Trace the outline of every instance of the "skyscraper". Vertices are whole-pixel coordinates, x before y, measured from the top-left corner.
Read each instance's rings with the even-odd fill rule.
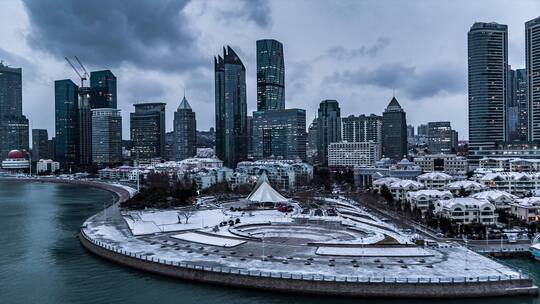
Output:
[[[352,115],[342,118],[342,140],[349,142],[363,142],[372,141],[377,143],[381,143],[382,137],[382,116],[372,114],[368,116],[364,115],[356,116]]]
[[[55,81],[55,152],[56,160],[60,162],[62,168],[69,168],[78,165],[79,161],[79,148],[80,144],[79,137],[79,129],[78,94],[78,86],[69,79]]]
[[[49,152],[48,137],[48,133],[47,129],[32,129],[32,161],[38,161],[41,159],[50,159],[51,157]]]
[[[507,137],[507,141],[527,141],[528,137],[528,127],[529,119],[528,115],[527,88],[527,74],[525,69],[519,69],[513,70],[509,67],[508,71],[507,106],[506,115]]]
[[[79,163],[83,165],[87,165],[91,164],[92,160],[92,123],[91,100],[91,88],[87,87],[79,87],[78,92],[78,122],[79,144]]]
[[[258,111],[253,113],[252,141],[253,145],[253,155],[255,159],[273,158],[294,160],[297,159],[306,160],[306,142],[307,138],[306,129],[306,114],[304,109],[284,109],[282,110]]]
[[[9,67],[0,62],[0,160],[5,158],[10,150],[16,149],[25,150],[29,149],[29,127],[27,118],[22,113],[22,69]]]
[[[469,141],[469,156],[472,167],[476,166],[479,158],[476,153],[482,150],[495,148],[497,142],[506,141],[506,116],[508,63],[507,40],[507,26],[495,23],[474,23],[468,34],[468,83]]]
[[[318,138],[317,143],[317,153],[319,161],[324,164],[327,164],[328,149],[328,145],[333,142],[337,142],[341,141],[341,117],[339,104],[337,100],[322,100],[319,106],[317,119],[317,134]]]
[[[234,168],[238,162],[247,159],[247,112],[246,89],[246,71],[242,62],[233,49],[228,46],[222,57],[218,56],[214,58],[215,74],[215,104],[216,126],[216,155],[223,161],[225,166]]]
[[[116,164],[122,162],[122,119],[120,110],[108,108],[91,109],[92,117],[92,161],[100,167],[104,167],[106,165]]]
[[[285,71],[283,49],[282,43],[276,40],[270,39],[265,39],[256,41],[257,51],[257,111],[276,110],[280,110],[285,108],[285,90],[284,81]]]
[[[109,70],[103,70],[101,71],[97,71],[91,72],[90,76],[91,98],[91,109],[102,108],[110,108],[117,109],[117,80],[114,74]]]
[[[406,114],[395,97],[393,97],[382,115],[382,152],[383,156],[398,161],[407,156],[408,153],[407,148],[407,133]]]
[[[196,133],[196,119],[195,114],[187,100],[184,96],[177,109],[177,110],[174,114],[174,126],[173,124],[174,135],[173,152],[175,160],[181,160],[192,157],[196,155],[196,146],[197,142]]]
[[[148,160],[154,158],[165,157],[165,103],[140,103],[134,105],[135,109],[135,112],[130,113],[130,135],[133,146],[132,153],[132,158],[136,160]]]
[[[428,122],[428,148],[430,153],[439,154],[439,153],[448,154],[452,152],[453,136],[450,121],[440,121],[438,122]]]
[[[540,16],[525,23],[525,34],[526,66],[528,82],[528,88],[527,92],[529,108],[529,140],[540,140]]]

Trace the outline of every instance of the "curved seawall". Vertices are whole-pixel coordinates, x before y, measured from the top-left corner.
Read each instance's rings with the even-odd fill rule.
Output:
[[[267,276],[257,272],[233,271],[229,268],[225,269],[208,267],[158,260],[126,251],[116,249],[109,245],[94,241],[81,230],[80,239],[81,244],[92,253],[111,261],[140,270],[181,279],[234,287],[251,288],[280,292],[355,297],[428,298],[486,297],[490,296],[535,295],[539,292],[528,278],[505,279],[493,278],[487,281],[436,282],[424,281],[379,281],[375,282],[369,281],[337,281],[331,278],[316,280],[309,276]]]

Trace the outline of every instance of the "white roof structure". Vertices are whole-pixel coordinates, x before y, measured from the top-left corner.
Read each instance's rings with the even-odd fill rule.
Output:
[[[493,203],[496,202],[508,202],[506,203],[512,202],[518,198],[518,197],[505,191],[495,190],[486,190],[488,191],[484,191],[476,193],[471,195],[471,197],[479,199],[484,199],[489,201]]]
[[[269,183],[267,177],[264,172],[259,178],[259,180],[257,184],[251,193],[247,198],[248,201],[262,203],[276,203],[289,201],[274,189],[272,187]]]
[[[417,199],[415,198],[424,197],[433,198],[450,199],[454,197],[450,191],[430,190],[417,190],[419,191],[414,191],[408,192],[408,197]]]
[[[469,190],[478,190],[485,189],[488,187],[484,185],[474,181],[464,180],[462,181],[458,181],[450,183],[446,186],[448,190],[458,190],[464,188],[462,189]]]
[[[373,185],[376,186],[380,186],[384,185],[389,186],[394,183],[397,182],[401,181],[401,179],[393,177],[386,177],[378,179],[374,181],[373,180]]]
[[[417,180],[421,181],[422,180],[440,180],[449,181],[455,179],[450,175],[445,173],[439,172],[428,172],[430,173],[425,173],[418,176],[417,179]]]
[[[514,203],[510,205],[516,205],[522,207],[534,207],[540,205],[540,197],[525,197],[527,198],[516,199]]]
[[[392,189],[401,189],[416,190],[424,188],[424,185],[421,183],[416,181],[408,180],[401,180],[391,184],[390,187]]]
[[[495,206],[486,200],[479,199],[468,197],[463,198],[454,198],[446,200],[440,200],[438,201],[443,208],[452,209],[458,207],[462,207],[462,209],[483,209],[483,207],[490,207],[490,209],[495,209]]]

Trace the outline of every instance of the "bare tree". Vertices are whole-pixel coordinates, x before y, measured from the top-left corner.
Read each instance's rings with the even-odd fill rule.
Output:
[[[184,208],[178,212],[178,219],[179,223],[181,223],[183,217],[185,220],[185,224],[187,224],[190,218],[194,215],[196,211],[194,209],[190,208]]]

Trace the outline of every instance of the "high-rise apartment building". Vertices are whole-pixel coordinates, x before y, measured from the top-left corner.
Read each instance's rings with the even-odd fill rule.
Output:
[[[437,122],[428,122],[428,148],[431,154],[448,154],[452,152],[453,145],[452,132],[451,125],[449,121],[441,121]]]
[[[527,92],[529,108],[529,140],[540,140],[540,16],[525,23],[525,40],[527,81]]]
[[[364,115],[356,116],[352,115],[345,117],[341,119],[342,123],[342,140],[349,142],[365,142],[372,141],[377,143],[381,143],[382,137],[382,116],[372,114],[368,116]]]
[[[195,114],[187,100],[184,96],[178,107],[174,115],[173,131],[174,133],[173,150],[174,160],[181,160],[195,156],[197,151],[196,150],[197,141],[196,132],[196,119]]]
[[[512,70],[509,66],[508,73],[507,104],[506,118],[507,132],[507,141],[527,141],[528,139],[529,108],[527,92],[527,76],[526,69],[520,69]]]
[[[507,26],[496,23],[482,23],[478,22],[473,25],[468,33],[468,91],[469,135],[469,156],[471,164],[474,168],[478,161],[477,151],[493,149],[497,142],[506,141],[506,119],[508,66],[507,35]]]
[[[279,41],[271,39],[265,39],[256,41],[257,53],[257,111],[276,110],[281,110],[285,108],[285,90],[284,81],[285,71],[283,49],[283,45]]]
[[[246,70],[241,60],[231,47],[227,46],[222,57],[218,55],[214,58],[215,76],[215,97],[216,133],[216,155],[223,161],[225,166],[234,168],[238,162],[246,159],[248,150],[247,129],[247,111],[246,88]]]
[[[130,113],[130,135],[133,146],[132,151],[132,158],[135,160],[148,160],[154,158],[166,157],[165,152],[165,110],[166,104],[157,102],[155,103],[139,103],[134,105],[135,109],[135,112]]]

